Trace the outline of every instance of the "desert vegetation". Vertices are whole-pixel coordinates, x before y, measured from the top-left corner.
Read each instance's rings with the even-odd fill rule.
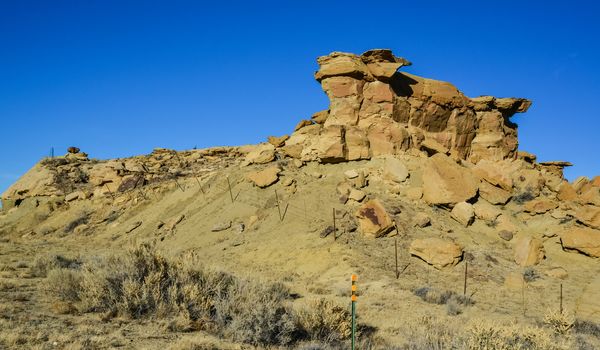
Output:
[[[326,300],[312,300],[306,307],[294,309],[289,302],[293,296],[283,284],[267,284],[239,278],[231,274],[202,267],[197,256],[187,253],[174,260],[165,259],[150,245],[141,245],[128,250],[124,255],[89,259],[83,263],[60,256],[53,256],[36,262],[35,270],[38,275],[46,274],[45,289],[55,299],[55,303],[62,312],[101,313],[104,319],[115,317],[167,319],[166,328],[174,332],[206,331],[235,341],[259,346],[299,344],[303,341],[315,341],[332,346],[344,343],[350,335],[350,319],[348,309]]]

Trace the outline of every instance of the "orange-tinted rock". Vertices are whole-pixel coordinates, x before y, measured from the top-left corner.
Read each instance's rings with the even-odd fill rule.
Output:
[[[383,236],[394,228],[394,222],[388,214],[380,201],[376,199],[374,199],[365,203],[357,210],[355,214],[361,231],[364,235],[377,238]]]

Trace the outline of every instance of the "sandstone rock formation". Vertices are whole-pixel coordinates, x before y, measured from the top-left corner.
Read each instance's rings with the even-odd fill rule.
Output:
[[[532,102],[521,98],[498,98],[487,96],[469,99],[450,83],[428,79],[396,71],[402,67],[410,64],[407,60],[394,56],[390,50],[374,49],[359,55],[337,52],[318,58],[319,68],[314,77],[319,81],[330,100],[329,109],[313,116],[314,125],[303,121],[282,149],[287,155],[309,161],[333,162],[364,159],[385,154],[395,154],[411,148],[422,149],[431,153],[450,153],[454,158],[468,159],[475,163],[482,159],[498,160],[516,158],[518,145],[516,126],[508,120],[513,114],[526,111]]]

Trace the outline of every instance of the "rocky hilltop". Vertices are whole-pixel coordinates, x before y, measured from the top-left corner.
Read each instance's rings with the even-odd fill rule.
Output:
[[[524,313],[524,300],[513,296],[530,288],[536,296],[535,306],[529,308],[529,321],[534,324],[555,299],[545,294],[564,283],[567,307],[581,320],[600,323],[600,305],[593,296],[600,295],[599,267],[600,247],[600,178],[580,178],[570,183],[563,177],[563,168],[572,164],[564,161],[537,162],[536,156],[518,149],[517,125],[509,120],[514,114],[526,112],[532,102],[523,98],[467,97],[451,84],[398,71],[412,63],[380,48],[359,55],[337,52],[318,58],[319,69],[314,75],[331,101],[328,109],[299,122],[290,135],[272,136],[259,145],[180,151],[156,148],[151,154],[122,159],[94,160],[73,146],[65,156],[43,159],[1,195],[0,233],[17,242],[49,241],[62,246],[82,242],[110,250],[132,240],[153,242],[171,253],[192,250],[221,266],[253,275],[257,270],[278,280],[285,279],[300,295],[335,295],[350,272],[359,272],[367,281],[364,318],[391,340],[404,340],[396,322],[399,317],[394,308],[419,316],[432,308],[415,299],[414,291],[425,284],[441,289],[461,283],[459,264],[469,262],[469,277],[477,281],[477,304],[468,317],[475,317],[477,312],[500,319]],[[391,274],[389,241],[399,241],[403,277]],[[306,262],[307,254],[315,258]]]
[[[413,149],[449,154],[455,159],[466,159],[474,163],[482,159],[494,160],[515,159],[518,145],[516,125],[510,122],[510,117],[516,113],[526,112],[532,102],[522,98],[497,98],[490,96],[468,98],[450,83],[419,77],[411,74],[398,72],[399,68],[411,64],[406,59],[394,56],[390,50],[371,50],[359,55],[337,52],[318,58],[319,68],[314,77],[319,81],[330,100],[329,109],[315,114],[311,121],[302,121],[283,148],[286,155],[308,161],[334,162],[367,159],[375,156],[400,153]]]

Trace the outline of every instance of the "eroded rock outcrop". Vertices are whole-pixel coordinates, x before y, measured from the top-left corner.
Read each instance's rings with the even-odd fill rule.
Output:
[[[501,160],[507,158],[516,158],[518,143],[516,125],[508,120],[513,114],[526,111],[532,102],[521,98],[498,98],[487,96],[469,99],[450,83],[419,77],[411,74],[398,72],[399,68],[411,64],[406,59],[394,56],[390,50],[374,49],[359,55],[349,53],[335,52],[318,58],[319,69],[314,75],[331,101],[329,109],[312,116],[315,124],[303,123],[283,146],[283,150],[287,155],[309,161],[333,162],[364,159],[385,154],[395,154],[411,148],[422,149],[429,153],[447,153],[458,159],[468,159],[475,163],[482,159]]]

